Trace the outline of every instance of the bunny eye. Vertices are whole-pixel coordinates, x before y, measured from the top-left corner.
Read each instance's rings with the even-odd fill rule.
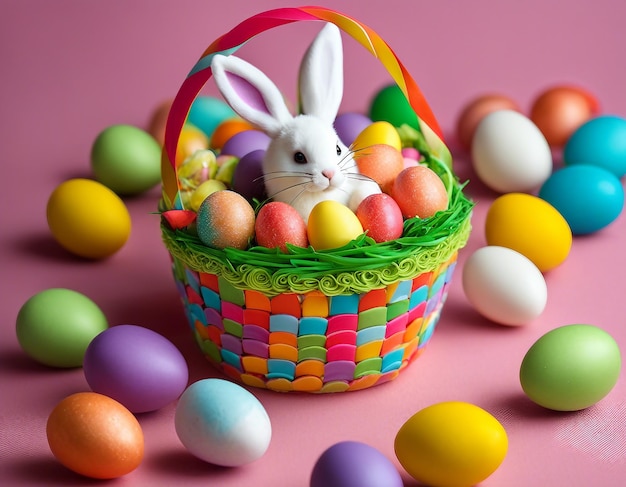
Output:
[[[342,152],[342,151],[339,145],[337,145],[336,148],[337,155],[340,156]]]
[[[307,162],[306,156],[301,152],[297,152],[294,154],[293,161],[299,164],[306,164]]]

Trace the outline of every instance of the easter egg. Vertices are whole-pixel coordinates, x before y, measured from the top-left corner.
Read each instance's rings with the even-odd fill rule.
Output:
[[[307,223],[307,232],[310,245],[316,250],[323,250],[341,247],[345,245],[363,233],[363,228],[355,213],[346,206],[333,200],[325,200],[316,204],[311,211]]]
[[[223,121],[216,127],[210,138],[210,147],[217,151],[221,150],[227,140],[228,140],[236,134],[245,130],[251,130],[255,128],[247,121],[237,118],[232,118]]]
[[[419,129],[417,117],[413,109],[399,86],[392,84],[381,88],[374,96],[371,102],[369,110],[369,117],[375,121],[384,121],[388,122],[395,127],[399,127],[406,124],[415,129]]]
[[[463,266],[462,283],[464,292],[470,303],[480,314],[497,323],[514,326],[526,324],[540,316],[543,312],[547,303],[547,287],[544,277],[537,267],[528,258],[514,250],[505,247],[493,246],[485,246],[472,253]]]
[[[225,142],[221,150],[221,154],[233,156],[239,159],[241,158],[250,152],[258,150],[266,151],[270,141],[269,136],[258,130],[245,130],[235,134]]]
[[[91,341],[85,353],[83,367],[85,377],[92,391],[112,397],[134,413],[139,413],[158,410],[176,400],[187,386],[188,376],[188,369],[185,359],[175,345],[163,336],[147,328],[134,325],[116,325],[102,332]]]
[[[240,194],[249,201],[252,202],[255,198],[259,201],[264,201],[267,197],[263,178],[264,174],[262,165],[265,154],[265,150],[253,150],[242,157],[234,169],[232,180],[232,189]]]
[[[596,98],[588,92],[579,87],[563,85],[551,87],[543,91],[533,100],[530,112],[530,118],[544,135],[550,146],[562,147],[577,128],[599,112],[599,104]]]
[[[577,128],[568,140],[563,150],[563,160],[566,165],[585,164],[596,165],[608,170],[620,178],[626,174],[626,119],[618,116],[606,115],[592,118]]]
[[[360,151],[368,152],[372,146],[383,144],[389,145],[397,151],[401,151],[402,147],[400,136],[395,127],[388,122],[384,121],[380,121],[372,123],[363,129],[354,140],[352,147],[356,157],[360,156]]]
[[[49,447],[58,461],[67,468],[79,474],[96,479],[111,479],[120,477],[134,471],[140,464],[144,455],[144,439],[141,427],[134,415],[118,402],[107,396],[92,392],[81,392],[69,396],[59,402],[48,417],[46,431]]]
[[[367,235],[379,243],[396,239],[402,236],[404,220],[400,208],[394,199],[390,196],[383,193],[369,195],[357,207],[356,215]]]
[[[229,381],[218,379],[204,379],[191,384],[184,392],[178,402],[175,413],[175,428],[180,441],[191,454],[209,463],[224,466],[239,466],[251,463],[264,455],[270,443],[272,431],[270,419],[263,406],[255,396],[242,387]]]
[[[18,341],[23,350],[31,357],[42,364],[54,367],[79,367],[83,365],[83,359],[89,343],[99,334],[108,328],[108,322],[103,312],[93,301],[83,294],[69,289],[59,288],[51,288],[35,294],[24,303],[20,309],[16,321],[16,332]]]
[[[403,482],[399,472],[391,461],[377,449],[367,444],[355,441],[344,441],[335,444],[325,450],[317,460],[312,471],[309,486],[314,487],[403,487]]]
[[[498,420],[482,408],[466,402],[453,401],[433,404],[417,412],[404,423],[396,435],[394,445],[396,455],[400,463],[411,476],[419,482],[434,487],[470,487],[483,481],[497,469],[505,458],[508,448],[508,440],[506,432]]]
[[[360,173],[370,178],[380,185],[382,191],[386,193],[390,193],[396,177],[404,168],[404,158],[401,152],[394,147],[386,144],[375,144],[355,153],[355,160]]]
[[[171,98],[163,101],[155,108],[150,117],[147,131],[156,139],[160,146],[163,146],[167,121],[173,100]]]
[[[442,181],[437,174],[428,167],[419,165],[421,166],[414,166],[403,169],[397,176],[391,190],[391,195],[401,209],[404,218],[411,218],[415,217],[424,218],[429,218],[439,211],[445,211],[448,207],[448,196],[447,191]]]
[[[525,394],[534,402],[546,408],[559,411],[574,411],[584,409],[595,404],[606,396],[614,387],[619,377],[621,366],[621,355],[618,345],[611,335],[599,327],[583,324],[573,324],[556,328],[541,336],[530,348],[524,356],[520,369],[520,381]]]
[[[553,167],[551,150],[545,138],[538,128],[527,117],[513,110],[499,110],[486,115],[478,125],[474,134],[471,151],[473,166],[480,180],[491,189],[500,193],[517,192],[528,192],[537,188],[550,176]]]
[[[334,127],[341,141],[348,147],[352,145],[358,135],[367,127],[372,124],[372,120],[365,115],[357,112],[349,112],[340,114],[335,118]]]
[[[579,164],[565,167],[554,172],[542,186],[537,194],[557,209],[564,217],[574,235],[580,235],[593,233],[605,227],[617,219],[621,213],[624,205],[624,190],[620,180],[611,172],[599,166]]]
[[[188,158],[198,151],[208,150],[209,141],[208,137],[198,128],[188,123],[186,123],[182,128],[180,133],[176,150],[175,161],[176,165],[179,166]]]
[[[236,117],[236,114],[232,108],[222,100],[211,96],[202,95],[195,98],[191,106],[188,114],[187,121],[204,132],[206,136],[210,138],[218,125],[228,119]]]
[[[462,109],[458,117],[456,125],[456,132],[457,138],[462,147],[468,151],[471,147],[472,141],[476,128],[485,116],[493,112],[500,110],[514,110],[520,112],[521,110],[517,103],[507,96],[495,93],[488,93],[477,97],[468,102]]]
[[[515,250],[528,258],[543,272],[553,269],[563,263],[569,254],[572,243],[572,232],[567,222],[557,209],[544,200],[536,196],[523,193],[510,193],[501,196],[494,200],[487,212],[485,223],[485,233],[487,244],[506,247]]]
[[[210,179],[200,184],[192,193],[190,198],[189,203],[192,209],[197,212],[199,209],[202,203],[206,198],[209,195],[217,191],[226,190],[227,188],[224,182],[216,179]]]
[[[47,203],[47,220],[50,231],[57,242],[68,251],[79,256],[92,259],[101,259],[110,256],[120,250],[130,236],[131,224],[130,215],[123,201],[111,190],[97,181],[85,179],[70,179],[57,186],[50,196]]]
[[[139,128],[130,125],[121,124],[108,127],[98,134],[91,148],[91,166],[96,180],[121,195],[132,195],[144,192],[158,184],[161,179],[161,146],[149,133]]]
[[[308,240],[306,224],[297,210],[287,203],[277,201],[268,203],[262,206],[257,215],[255,226],[255,234],[258,245],[268,248],[274,248],[278,247],[283,253],[288,251],[286,244],[302,247],[308,247]]]
[[[242,195],[230,190],[223,190],[210,193],[201,204],[197,216],[197,230],[200,240],[207,246],[218,249],[229,247],[240,249],[246,249],[254,234],[255,216],[254,209]]]

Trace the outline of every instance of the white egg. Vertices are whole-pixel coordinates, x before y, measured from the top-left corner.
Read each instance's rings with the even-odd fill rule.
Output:
[[[543,275],[533,262],[519,252],[505,247],[495,246],[485,246],[475,251],[466,261],[463,267],[462,278],[463,289],[468,300],[481,315],[499,324],[514,326],[527,324],[541,315],[547,303],[547,286]]]
[[[551,174],[553,165],[551,149],[544,136],[538,128],[529,118],[513,110],[500,110],[491,113],[484,117],[477,127],[472,140],[472,161],[475,171],[482,182],[493,190],[501,193],[518,192],[529,192],[539,187]]]

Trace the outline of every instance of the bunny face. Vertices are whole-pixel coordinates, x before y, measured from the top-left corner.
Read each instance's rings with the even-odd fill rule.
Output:
[[[311,210],[318,202],[331,199],[347,205],[354,210],[367,195],[381,192],[379,186],[359,173],[351,152],[339,139],[333,127],[343,94],[343,55],[340,31],[333,23],[327,23],[307,50],[300,67],[299,83],[302,114],[294,117],[289,111],[280,91],[262,71],[237,57],[216,55],[211,64],[213,75],[218,88],[230,105],[240,116],[268,134],[272,139],[264,158],[263,167],[265,187],[270,198],[292,204],[306,221]]]

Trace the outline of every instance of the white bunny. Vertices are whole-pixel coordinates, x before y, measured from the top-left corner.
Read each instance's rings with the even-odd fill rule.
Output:
[[[379,185],[359,172],[351,150],[341,142],[333,126],[343,96],[343,52],[340,31],[333,23],[327,23],[309,47],[301,63],[299,75],[300,100],[302,113],[294,117],[289,111],[280,91],[272,81],[259,69],[237,57],[217,55],[213,58],[211,66],[217,87],[231,107],[243,118],[270,136],[271,140],[263,161],[263,173],[267,193],[270,198],[288,203],[297,210],[306,222],[313,207],[322,200],[335,200],[355,210],[363,199],[369,195],[381,192]]]

